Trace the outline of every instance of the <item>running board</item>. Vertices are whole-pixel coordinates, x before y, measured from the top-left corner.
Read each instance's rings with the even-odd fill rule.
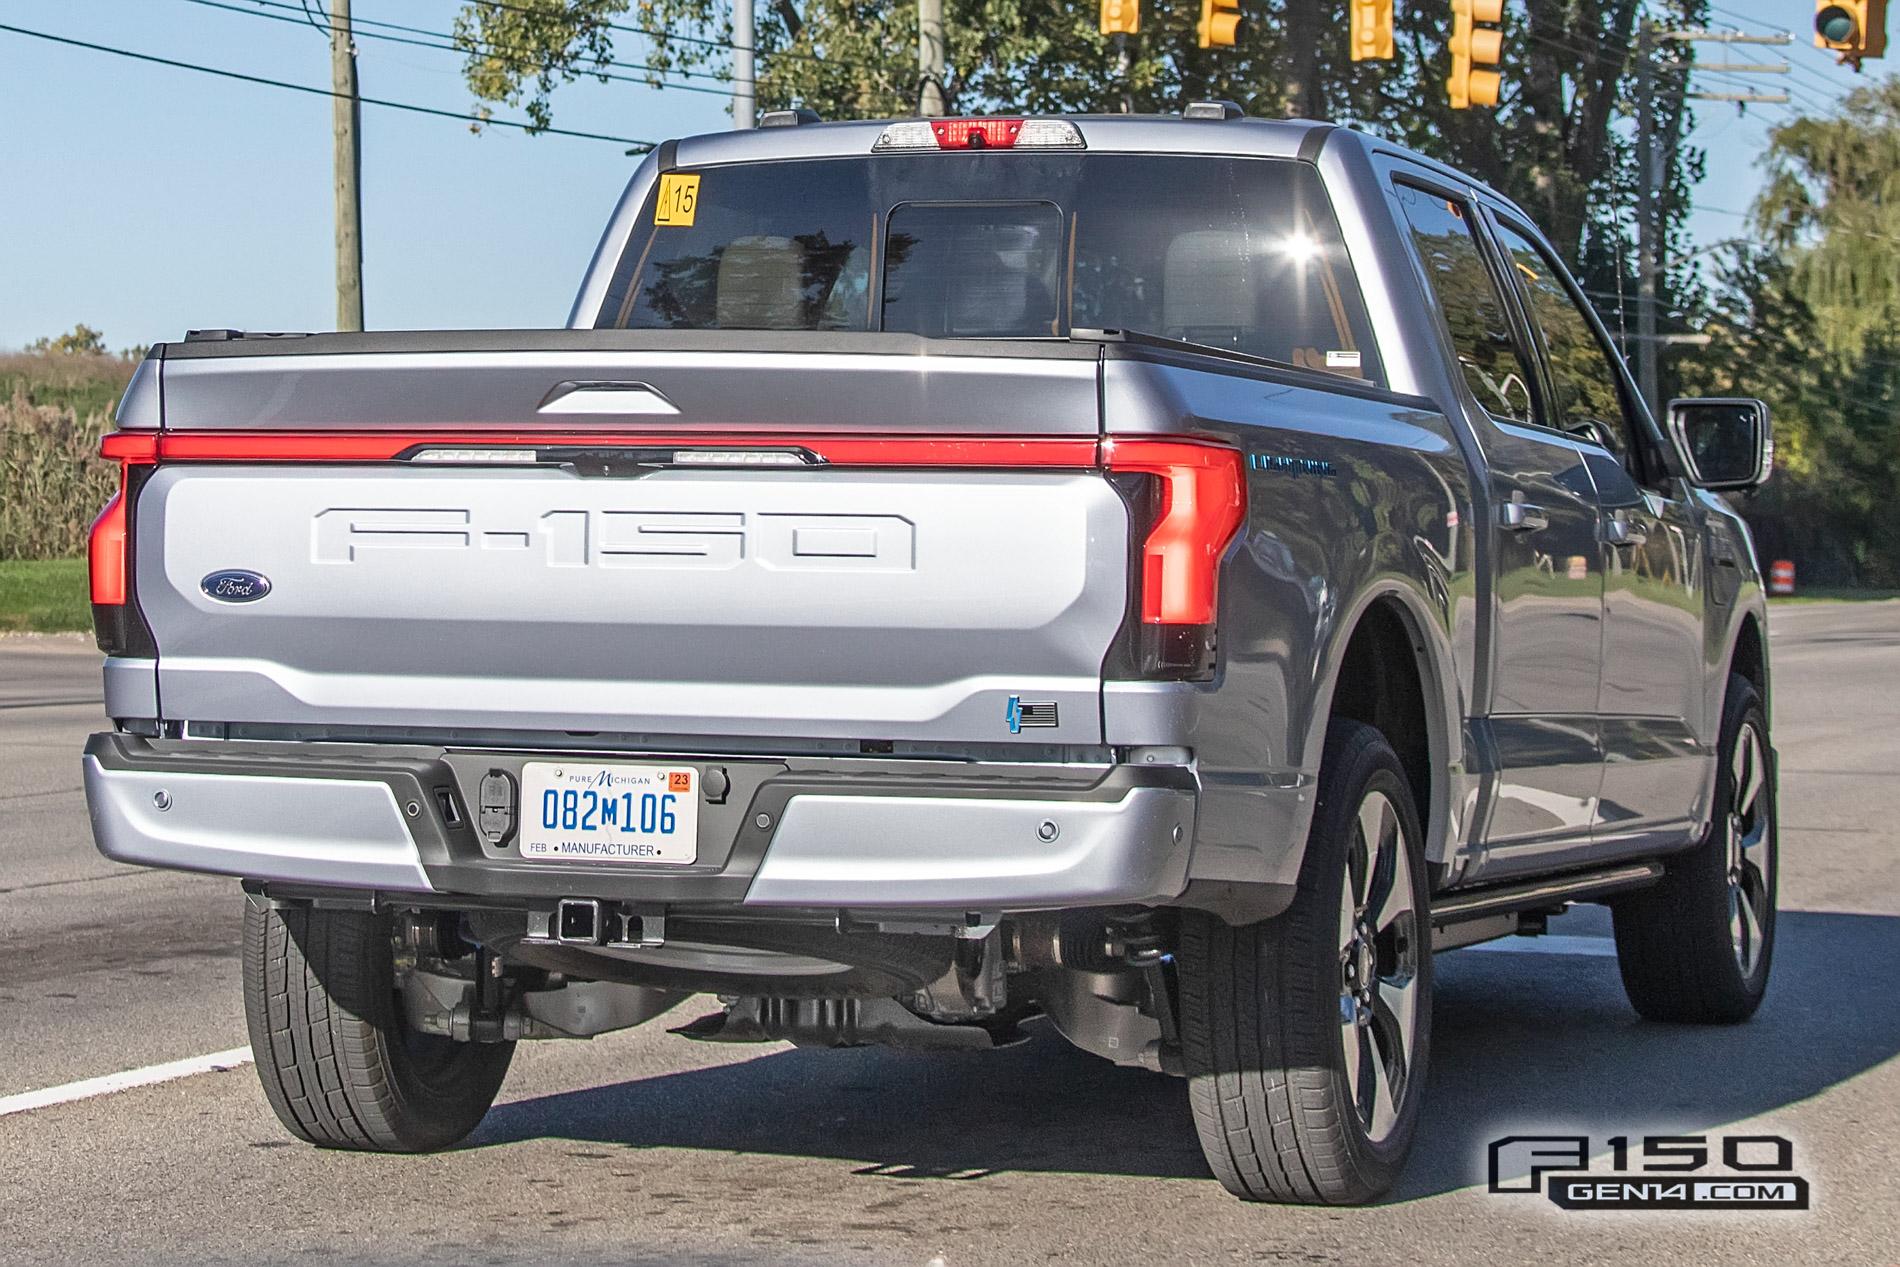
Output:
[[[1664,874],[1661,862],[1641,862],[1527,882],[1456,891],[1433,900],[1430,917],[1434,950],[1449,949],[1514,933],[1518,916],[1575,901],[1590,901],[1655,883]]]

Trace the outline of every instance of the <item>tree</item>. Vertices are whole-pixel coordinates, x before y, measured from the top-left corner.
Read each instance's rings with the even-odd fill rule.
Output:
[[[102,333],[80,322],[68,333],[52,337],[43,337],[28,345],[27,350],[31,352],[71,355],[105,355],[107,350]]]
[[[1776,450],[1776,473],[1766,488],[1741,502],[1763,558],[1794,559],[1806,584],[1900,586],[1900,507],[1890,493],[1900,476],[1900,342],[1884,331],[1873,335],[1861,353],[1833,352],[1824,347],[1823,318],[1802,298],[1793,261],[1773,248],[1745,248],[1721,276],[1704,330],[1714,339],[1706,354],[1690,360],[1684,390],[1696,395],[1761,397],[1770,406]]]
[[[1088,0],[945,0],[946,106],[954,114],[1010,109],[1057,112],[1167,111],[1194,97],[1232,97],[1258,114],[1321,117],[1363,126],[1466,169],[1522,203],[1591,287],[1611,292],[1619,275],[1633,288],[1625,215],[1634,178],[1629,141],[1615,125],[1632,88],[1631,54],[1637,23],[1645,14],[1669,25],[1700,24],[1707,0],[1599,0],[1533,0],[1506,13],[1505,99],[1497,110],[1452,111],[1445,96],[1450,0],[1399,4],[1396,60],[1352,63],[1343,6],[1318,7],[1309,0],[1251,0],[1234,48],[1198,49],[1193,0],[1149,0],[1124,74]],[[607,69],[615,31],[648,33],[654,81],[669,72],[729,74],[730,0],[472,0],[456,22],[470,88],[483,102],[521,105],[539,126],[551,119],[550,95],[561,82]],[[914,112],[918,89],[915,6],[862,0],[772,0],[757,18],[759,107],[805,105],[830,118],[873,117]],[[1668,175],[1661,211],[1668,236],[1678,241],[1701,156],[1684,147],[1686,72],[1664,65],[1658,114]],[[1686,284],[1684,274],[1665,280],[1664,296]],[[1687,59],[1690,45],[1675,45],[1668,55]]]
[[[1817,336],[1832,353],[1865,353],[1872,342],[1884,339],[1900,316],[1900,76],[1850,92],[1832,117],[1802,117],[1773,130],[1764,162],[1770,179],[1754,208],[1754,220],[1765,239],[1793,261],[1788,284],[1815,311]]]
[[[1797,118],[1773,131],[1763,162],[1770,180],[1752,209],[1762,244],[1742,251],[1721,279],[1706,329],[1715,338],[1708,355],[1697,359],[1688,389],[1698,394],[1760,396],[1772,407],[1777,451],[1776,479],[1744,507],[1766,557],[1792,558],[1810,583],[1889,586],[1900,584],[1900,507],[1891,494],[1900,479],[1900,341],[1895,334],[1900,300],[1900,79],[1851,92],[1833,116]]]

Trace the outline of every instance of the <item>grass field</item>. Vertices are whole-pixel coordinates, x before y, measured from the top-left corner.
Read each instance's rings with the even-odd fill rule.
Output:
[[[0,401],[10,398],[18,387],[34,405],[73,410],[80,415],[111,412],[138,363],[110,356],[27,353],[0,353]]]
[[[52,560],[0,560],[0,631],[58,632],[91,629],[91,615],[85,559],[56,559]]]

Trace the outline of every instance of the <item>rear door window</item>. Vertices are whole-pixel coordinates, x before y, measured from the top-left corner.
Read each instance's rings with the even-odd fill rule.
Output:
[[[1424,268],[1433,302],[1446,328],[1462,374],[1476,399],[1492,416],[1526,424],[1534,421],[1533,370],[1523,360],[1502,293],[1475,236],[1471,209],[1466,204],[1409,184],[1397,183],[1394,188],[1418,258]]]
[[[1569,291],[1559,267],[1542,248],[1506,223],[1498,223],[1498,235],[1516,273],[1545,349],[1556,397],[1554,425],[1565,432],[1598,442],[1622,456],[1630,451],[1634,438],[1609,350],[1598,337],[1576,296]]]

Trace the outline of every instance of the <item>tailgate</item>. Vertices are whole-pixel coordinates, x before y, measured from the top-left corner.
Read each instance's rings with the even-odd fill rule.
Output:
[[[338,736],[373,727],[422,732],[598,732],[635,736],[1099,744],[1102,665],[1128,610],[1129,511],[1091,459],[1097,422],[1093,363],[992,358],[869,357],[597,353],[549,365],[549,351],[258,356],[165,364],[165,458],[140,489],[133,521],[137,599],[157,645],[160,707],[168,721],[289,725]],[[1012,381],[1038,425],[994,428],[1046,444],[1066,434],[1067,470],[934,457],[918,465],[867,460],[862,438],[842,462],[756,469],[617,459],[661,433],[683,448],[799,446],[821,414],[836,437],[945,435],[961,403],[995,419]],[[389,432],[391,421],[429,445],[525,447],[545,435],[594,446],[584,461],[431,465],[408,450],[371,459],[327,440]],[[207,579],[231,571],[268,578],[263,598],[234,602]]]

